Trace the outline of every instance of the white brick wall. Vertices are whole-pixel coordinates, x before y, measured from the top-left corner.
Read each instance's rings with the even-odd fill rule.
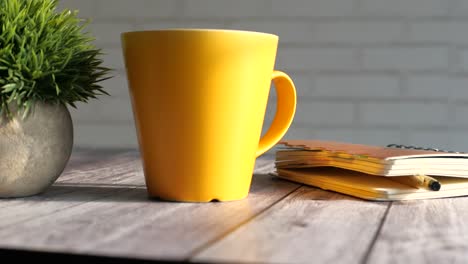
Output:
[[[389,47],[387,48],[369,48],[363,50],[363,67],[370,70],[374,69],[381,70],[393,70],[397,71],[416,70],[448,70],[448,48],[444,47]]]
[[[178,1],[172,0],[106,0],[102,1],[95,1],[98,14],[96,18],[101,17],[103,18],[116,19],[122,18],[131,20],[135,19],[156,18],[176,17],[179,13],[177,6]]]
[[[128,23],[122,22],[102,22],[104,23],[94,22],[91,27],[92,31],[90,33],[94,35],[95,40],[95,44],[101,47],[120,47],[120,35],[122,32],[129,31],[133,30],[135,27]]]
[[[376,125],[385,125],[408,126],[418,125],[419,126],[446,126],[448,119],[448,108],[446,104],[439,103],[415,102],[375,102],[371,103],[361,103],[359,109],[359,114],[363,124]]]
[[[269,19],[270,20],[248,21],[244,20],[236,21],[230,24],[228,28],[234,29],[249,30],[272,33],[280,36],[281,42],[282,44],[287,43],[309,43],[315,40],[313,33],[313,25],[307,22],[295,21],[290,22],[288,21],[280,21]]]
[[[410,17],[423,16],[444,16],[448,15],[449,6],[448,4],[449,0],[390,0],[392,1],[384,0],[361,0],[361,15],[386,16],[406,16]]]
[[[349,16],[353,15],[354,4],[353,0],[316,0],[312,1],[308,0],[295,0],[291,1],[279,0],[272,0],[272,16],[275,17],[292,17],[292,18],[300,16],[307,17],[330,17]]]
[[[453,0],[454,2],[451,8],[450,7],[451,14],[452,16],[456,16],[467,17],[468,15],[468,1],[464,0]]]
[[[276,67],[290,74],[296,84],[299,96],[297,114],[286,138],[316,138],[351,141],[359,143],[380,144],[398,143],[434,146],[468,151],[468,85],[468,0],[231,0],[61,0],[60,6],[80,10],[81,16],[93,19],[90,30],[96,36],[96,44],[104,49],[105,64],[115,69],[115,78],[105,81],[104,86],[112,95],[79,105],[77,110],[72,110],[75,127],[75,146],[112,147],[136,147],[137,143],[120,46],[120,32],[132,30],[144,30],[177,27],[219,28],[240,29],[269,32],[281,36]],[[266,128],[274,115],[275,93],[272,91],[265,121]]]
[[[344,102],[340,101],[336,102],[331,102],[313,101],[309,102],[299,98],[300,108],[296,116],[296,123],[299,125],[308,125],[315,126],[319,127],[323,125],[351,125],[355,119],[354,106],[352,103]]]
[[[197,0],[195,1],[185,1],[185,4],[183,12],[188,18],[216,18],[221,19],[228,18],[255,17],[268,16],[270,12],[270,8],[271,2],[268,0],[257,0],[253,1],[249,0],[224,1],[212,0]]]
[[[370,74],[340,74],[338,75],[334,74],[322,75],[317,76],[315,79],[315,96],[331,96],[349,98],[379,98],[398,97],[399,93],[399,86],[400,80],[397,76],[378,74],[368,75]]]
[[[383,21],[377,21],[372,23],[359,21],[333,21],[329,22],[315,23],[312,38],[314,42],[323,43],[357,44],[355,45],[373,43],[388,43],[401,41],[404,30],[404,24],[398,21],[391,22]]]
[[[97,16],[96,7],[96,2],[98,1],[92,0],[60,0],[59,3],[59,7],[61,8],[65,8],[73,10],[79,10],[79,13],[81,17],[88,18],[94,18]]]
[[[468,100],[468,88],[467,90],[468,78],[466,77],[453,77],[448,75],[430,74],[423,74],[421,75],[414,75],[408,78],[408,88],[407,97],[418,98],[434,98],[445,99],[453,101],[460,100]]]
[[[461,71],[468,72],[468,49],[465,49],[461,51],[460,59],[461,63]]]
[[[283,48],[278,52],[277,65],[278,68],[291,71],[329,70],[351,70],[358,65],[358,58],[357,50],[350,48],[333,48],[323,47],[319,48],[315,47],[306,48],[300,47],[302,48]]]
[[[427,21],[425,22],[418,22],[411,24],[409,28],[410,34],[410,41],[418,42],[422,43],[426,42],[448,44],[468,44],[468,35],[463,32],[467,32],[468,26],[468,21],[449,21],[435,22]]]

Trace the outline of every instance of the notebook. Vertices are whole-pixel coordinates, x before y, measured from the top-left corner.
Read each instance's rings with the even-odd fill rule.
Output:
[[[433,149],[413,149],[402,146],[390,147],[354,144],[343,142],[311,140],[287,140],[279,143],[285,146],[277,151],[275,160],[276,176],[285,179],[318,187],[327,190],[343,193],[364,199],[384,201],[423,199],[461,196],[468,195],[468,154],[455,152],[445,152]],[[401,179],[410,179],[418,175],[426,176],[440,183],[438,191],[407,183]]]
[[[468,154],[457,152],[446,152],[424,149],[414,149],[355,144],[343,142],[312,140],[289,140],[280,142],[287,147],[277,150],[275,163],[278,168],[300,168],[324,166],[329,166],[336,167],[358,171],[369,174],[385,176],[392,176],[415,175],[419,174],[461,177],[468,177]]]

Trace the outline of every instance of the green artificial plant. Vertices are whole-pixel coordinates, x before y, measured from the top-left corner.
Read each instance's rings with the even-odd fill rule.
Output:
[[[93,39],[85,29],[89,23],[77,16],[78,11],[65,10],[57,11],[58,0],[0,0],[0,113],[11,115],[10,106],[13,103],[27,115],[34,102],[39,100],[44,102],[59,103],[76,107],[75,102],[86,102],[91,98],[95,98],[99,95],[107,94],[98,83],[106,79],[110,69],[102,66],[101,50],[92,45]]]

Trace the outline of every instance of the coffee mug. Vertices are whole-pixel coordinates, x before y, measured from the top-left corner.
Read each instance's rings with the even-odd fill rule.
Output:
[[[266,33],[234,30],[196,29],[166,29],[160,30],[122,32],[121,38],[130,95],[148,195],[166,200],[186,202],[199,202],[240,200],[248,196],[256,158],[274,146],[286,133],[293,119],[296,106],[296,94],[293,82],[285,73],[274,70],[278,36]],[[277,111],[268,131],[261,137],[270,86],[272,79],[277,90]]]

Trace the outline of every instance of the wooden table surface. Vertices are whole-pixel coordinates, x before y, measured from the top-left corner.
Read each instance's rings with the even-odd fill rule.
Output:
[[[400,202],[371,202],[278,179],[268,174],[274,169],[271,155],[262,156],[257,161],[252,187],[248,198],[240,201],[219,203],[177,203],[148,199],[141,164],[137,151],[103,151],[81,150],[74,152],[66,170],[47,192],[33,197],[0,200],[0,255],[14,252],[42,256],[78,257],[82,256],[95,257],[93,264],[112,257],[111,263],[137,262],[142,260],[229,263],[468,263],[468,204],[468,197]]]

